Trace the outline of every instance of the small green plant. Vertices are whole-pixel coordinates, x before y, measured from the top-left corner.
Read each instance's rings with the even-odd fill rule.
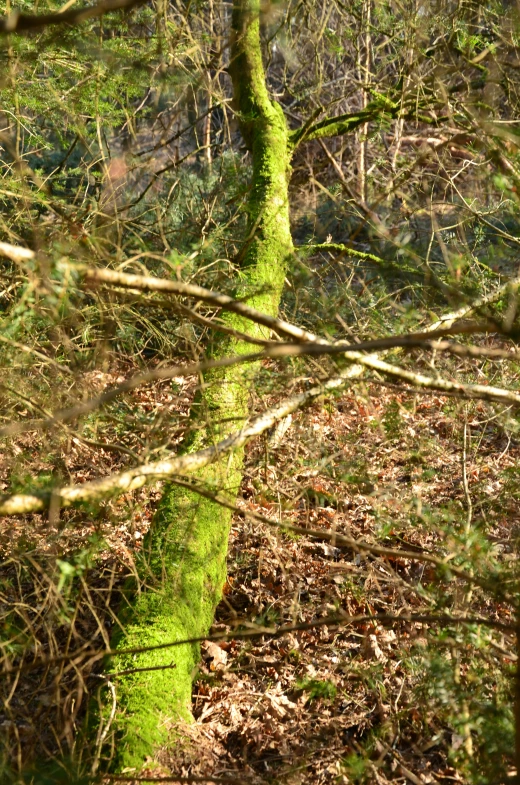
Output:
[[[298,690],[308,693],[308,701],[311,701],[321,699],[333,701],[335,699],[337,692],[336,686],[330,680],[306,679],[302,679],[297,681],[296,685]]]
[[[372,774],[369,760],[363,756],[354,752],[346,756],[343,762],[343,768],[348,777],[348,781],[356,784],[357,785],[367,781],[368,775]]]
[[[388,439],[393,440],[398,439],[402,431],[402,421],[399,404],[395,401],[391,401],[386,408],[382,422],[384,429]]]
[[[506,671],[498,666],[491,655],[491,636],[475,628],[463,629],[446,629],[430,636],[430,644],[425,657],[423,651],[422,662],[426,677],[417,691],[445,725],[451,728],[451,746],[449,756],[456,767],[474,785],[490,785],[504,780],[512,763],[512,751],[514,747],[514,725],[512,712],[511,679]]]

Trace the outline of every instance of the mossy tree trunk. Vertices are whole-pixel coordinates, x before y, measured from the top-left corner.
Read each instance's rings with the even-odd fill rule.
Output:
[[[228,539],[231,513],[217,504],[172,484],[165,489],[146,542],[140,566],[143,588],[120,614],[124,632],[117,635],[116,647],[126,649],[207,635],[225,580]],[[288,185],[290,170],[290,148],[286,121],[281,107],[272,100],[267,90],[261,52],[259,0],[235,0],[232,23],[232,76],[235,105],[244,139],[252,155],[252,180],[248,205],[249,233],[237,277],[237,291],[242,296],[249,291],[259,292],[252,299],[252,305],[268,314],[277,315],[288,262],[293,249],[289,220]],[[117,680],[118,726],[117,764],[120,769],[141,767],[167,741],[169,728],[180,719],[189,720],[193,675],[199,659],[199,646],[185,644],[176,648],[115,657],[112,670],[140,669]],[[196,437],[184,449],[193,450],[222,438],[246,419],[254,368],[240,367],[209,374],[195,405],[194,416],[199,426]],[[226,492],[231,500],[237,495],[242,475],[243,451],[238,451],[199,472],[196,479]],[[214,345],[213,356],[250,352],[250,344],[231,338]],[[228,314],[228,323],[243,332],[267,339],[267,329]],[[172,668],[156,669],[170,663]]]

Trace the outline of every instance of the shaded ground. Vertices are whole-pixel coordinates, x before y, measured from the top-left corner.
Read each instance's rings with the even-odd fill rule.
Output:
[[[296,631],[280,639],[209,644],[193,700],[200,741],[211,751],[200,772],[212,761],[215,773],[241,772],[255,782],[405,782],[463,782],[449,761],[450,753],[461,745],[461,738],[432,703],[430,708],[420,699],[428,674],[429,625],[414,622],[384,626],[364,625]],[[365,398],[348,392],[337,401],[337,412],[320,405],[300,415],[281,448],[266,458],[259,444],[252,445],[248,456],[249,472],[243,490],[248,509],[310,527],[329,529],[368,541],[420,551],[437,551],[441,535],[419,511],[454,506],[460,513],[465,505],[462,475],[460,421],[443,413],[447,399],[388,393],[374,386]],[[240,622],[296,624],[343,609],[350,615],[377,613],[395,614],[429,612],[438,606],[434,568],[406,559],[365,557],[310,538],[281,536],[266,526],[237,522],[232,532],[229,581],[215,628],[231,630]],[[501,515],[492,505],[500,498],[502,472],[518,460],[518,447],[499,435],[482,433],[477,405],[467,422],[475,428],[466,468],[479,512],[489,520],[488,534],[507,545],[512,527],[518,525],[518,510]],[[496,661],[513,662],[513,641],[500,638]],[[476,596],[472,601],[481,612],[503,620],[503,606],[493,607]],[[398,439],[389,438],[389,412],[402,418]],[[451,589],[450,611],[465,604]],[[254,490],[269,479],[273,492]]]
[[[513,637],[484,627],[463,632],[454,624],[442,633],[435,625],[414,621],[387,624],[324,625],[271,638],[267,636],[207,644],[194,691],[195,725],[184,731],[193,739],[197,757],[179,746],[162,756],[163,774],[233,777],[237,783],[466,782],[472,759],[481,768],[479,727],[466,719],[474,716],[472,695],[483,705],[507,694],[508,675],[515,658]],[[483,562],[511,560],[520,513],[515,500],[520,443],[486,405],[389,389],[373,382],[299,412],[278,448],[265,439],[249,444],[241,507],[249,511],[309,528],[329,530],[396,549],[449,554],[466,569],[480,547]],[[0,542],[6,555],[1,583],[5,662],[20,662],[17,647],[29,669],[2,681],[4,705],[0,720],[15,758],[70,750],[86,704],[87,690],[94,691],[99,662],[81,656],[82,646],[108,646],[120,584],[148,527],[159,489],[110,502],[102,513],[66,512],[47,523],[41,516],[1,521]],[[451,580],[441,581],[434,566],[410,559],[365,555],[310,536],[282,534],[275,528],[236,515],[230,542],[229,577],[213,630],[217,632],[255,625],[298,624],[342,611],[350,615],[384,613],[398,617],[403,614],[472,613],[507,622],[512,609],[492,593]],[[67,481],[83,481],[126,465],[129,456],[54,435],[38,446],[60,450]],[[165,428],[166,414],[187,414],[194,384],[178,379],[175,390],[163,383],[131,393],[132,416],[149,417],[150,429]],[[25,451],[34,451],[34,434],[27,434],[5,448],[4,476]],[[70,557],[90,540],[99,542],[96,562]],[[61,665],[29,666],[39,655],[75,654]],[[120,371],[92,380],[94,390],[115,382]],[[164,450],[179,438],[173,430],[162,434]],[[113,444],[119,436],[108,422],[102,436]],[[435,657],[441,654],[449,675],[440,679]],[[256,402],[258,410],[276,401],[272,396]],[[41,472],[52,468],[52,457],[41,461]],[[494,751],[496,765],[505,761],[502,752]],[[124,447],[142,449],[128,437]],[[475,537],[462,537],[467,528]]]

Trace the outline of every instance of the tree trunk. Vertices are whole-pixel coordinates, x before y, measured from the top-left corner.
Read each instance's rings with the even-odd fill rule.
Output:
[[[145,544],[140,564],[141,590],[120,614],[123,630],[114,643],[120,649],[149,646],[207,635],[225,582],[227,547],[231,513],[207,499],[171,484],[165,490]],[[288,188],[290,161],[287,124],[281,107],[272,101],[267,91],[260,47],[259,0],[235,0],[232,25],[232,76],[235,107],[246,144],[251,152],[253,165],[251,189],[248,203],[249,233],[240,265],[236,290],[240,296],[256,290],[252,305],[270,315],[277,314],[292,245],[289,219]],[[169,668],[134,672],[118,678],[117,764],[120,769],[139,767],[167,741],[169,728],[180,719],[189,720],[193,676],[199,659],[198,645],[182,645],[175,648],[115,657],[111,671],[146,669],[171,664]],[[239,367],[208,374],[192,414],[199,428],[185,450],[195,450],[224,436],[247,418],[249,394],[254,378],[254,368]],[[233,501],[241,483],[243,454],[241,450],[198,472],[197,480],[225,491]],[[250,345],[231,337],[213,345],[213,357],[250,352]],[[225,317],[231,326],[255,336],[268,338],[268,329],[229,314]]]

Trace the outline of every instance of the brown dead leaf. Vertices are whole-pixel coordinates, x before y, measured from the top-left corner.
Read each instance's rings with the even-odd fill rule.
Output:
[[[375,632],[370,634],[367,634],[364,640],[363,653],[367,659],[374,659],[380,662],[384,662],[388,659],[380,647]]]
[[[207,640],[202,646],[204,652],[203,656],[206,661],[209,661],[210,670],[215,671],[224,668],[227,662],[228,656],[227,652],[222,647],[215,643]]]

